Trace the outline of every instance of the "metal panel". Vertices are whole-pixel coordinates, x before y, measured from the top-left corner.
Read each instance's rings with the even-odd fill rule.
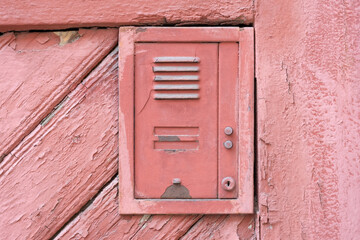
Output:
[[[202,28],[138,28],[126,27],[120,29],[120,117],[119,208],[121,214],[140,214],[231,213],[253,213],[253,92],[253,28]]]
[[[220,43],[219,46],[219,120],[218,124],[219,166],[219,178],[218,185],[219,193],[219,198],[237,198],[237,188],[230,190],[222,184],[222,180],[228,177],[236,180],[234,185],[238,185],[238,166],[237,161],[239,149],[238,142],[238,128],[237,124],[238,120],[238,106],[237,97],[239,89],[238,76],[238,62],[239,48],[238,43]]]
[[[135,47],[135,197],[143,199],[152,198],[161,198],[165,195],[167,199],[178,195],[168,195],[169,191],[181,191],[186,189],[191,198],[206,199],[217,198],[217,120],[217,69],[218,43],[181,43],[177,44],[169,43],[137,43]],[[195,71],[200,80],[193,84],[188,81],[184,83],[177,81],[168,81],[165,85],[152,80],[162,71],[166,71],[166,76],[181,76],[186,75],[188,71]],[[177,178],[181,180],[181,188],[174,187],[172,181]],[[163,130],[162,134],[158,134],[159,129]]]

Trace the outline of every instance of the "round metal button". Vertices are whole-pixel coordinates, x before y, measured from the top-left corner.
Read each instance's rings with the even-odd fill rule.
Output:
[[[233,129],[230,127],[225,127],[224,132],[225,134],[229,136],[230,135],[233,133]]]
[[[181,184],[181,179],[179,178],[174,178],[172,182],[174,183],[172,184]]]
[[[228,140],[224,142],[224,146],[226,149],[230,149],[234,146],[233,145],[232,141]]]

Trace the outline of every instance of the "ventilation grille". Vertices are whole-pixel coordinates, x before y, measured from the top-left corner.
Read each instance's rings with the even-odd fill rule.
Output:
[[[200,70],[199,66],[200,58],[196,57],[155,57],[154,60],[155,66],[153,67],[154,77],[155,82],[154,87],[155,92],[154,97],[157,100],[184,100],[199,99],[199,91],[200,87],[198,82],[199,80],[199,76],[198,74]]]

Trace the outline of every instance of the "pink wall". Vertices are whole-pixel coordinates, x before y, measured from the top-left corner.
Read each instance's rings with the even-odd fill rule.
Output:
[[[360,63],[359,34],[360,30],[359,19],[360,1],[311,1],[259,0],[256,4],[255,26],[256,36],[256,66],[258,117],[258,167],[260,235],[264,239],[357,239],[360,235],[360,95],[359,75]]]

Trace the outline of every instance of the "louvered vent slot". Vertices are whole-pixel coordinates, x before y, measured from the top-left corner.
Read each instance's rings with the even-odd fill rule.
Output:
[[[199,91],[200,87],[198,83],[199,79],[199,74],[200,69],[198,65],[201,59],[197,57],[187,57],[158,57],[154,58],[155,65],[153,68],[155,85],[154,83],[154,89],[156,92],[153,97],[157,100],[174,100],[199,99]]]
[[[199,146],[199,127],[177,127],[154,127],[154,149],[161,150],[172,150],[177,151],[194,150],[198,150]]]

